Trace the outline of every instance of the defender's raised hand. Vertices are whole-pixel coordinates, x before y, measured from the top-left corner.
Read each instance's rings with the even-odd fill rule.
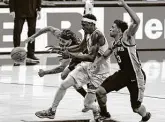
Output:
[[[121,6],[126,3],[125,2],[124,0],[123,0],[119,0],[118,5]]]

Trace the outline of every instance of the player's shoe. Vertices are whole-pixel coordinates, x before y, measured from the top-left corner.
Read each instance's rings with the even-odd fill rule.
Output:
[[[82,110],[82,112],[87,112],[92,109],[89,109],[91,108],[86,107],[85,106]],[[100,113],[100,109],[98,105],[97,104],[97,108]]]
[[[82,110],[82,112],[89,112],[87,111],[92,110],[86,107],[85,106]]]
[[[100,112],[100,115],[99,120],[102,120],[103,122],[103,120],[111,118],[111,116],[109,112],[103,113]]]
[[[140,122],[147,122],[151,117],[151,113],[149,112],[147,112],[145,118],[144,116]]]
[[[111,118],[111,116],[109,112],[103,113],[100,112],[100,115],[106,118]]]
[[[40,118],[45,118],[54,119],[56,110],[55,112],[51,110],[53,109],[51,108],[50,108],[47,110],[39,111],[35,113],[36,116]]]
[[[99,111],[95,112],[93,110],[93,114],[95,122],[100,122],[100,112]]]
[[[20,63],[14,63],[13,66],[20,66]]]

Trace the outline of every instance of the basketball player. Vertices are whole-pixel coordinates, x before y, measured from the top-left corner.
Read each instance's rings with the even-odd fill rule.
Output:
[[[50,32],[55,36],[57,37],[59,42],[59,46],[65,48],[63,47],[75,46],[79,44],[80,42],[80,41],[76,36],[71,30],[65,29],[61,31],[59,29],[49,26],[50,27],[46,27],[40,30],[33,35],[24,41],[26,42],[30,42],[34,41],[34,39],[42,34],[49,32]],[[43,71],[45,70],[40,69],[38,73],[39,76],[42,77],[45,75],[50,74],[54,74],[61,73],[61,78],[64,80],[67,76],[69,73],[70,72],[74,69],[77,64],[81,62],[78,60],[76,60],[72,59],[72,61],[69,57],[63,56],[62,57],[60,66],[57,67],[49,70]],[[86,92],[83,87],[76,88],[75,86],[76,91],[80,93],[84,98],[86,94]]]
[[[141,122],[145,122],[149,120],[151,116],[152,115],[148,112],[147,112],[145,107],[142,103],[145,87],[146,80],[145,75],[140,62],[139,59],[136,49],[135,39],[134,37],[140,23],[140,19],[139,18],[133,10],[126,4],[124,0],[119,0],[120,3],[130,15],[133,21],[132,24],[128,27],[127,23],[126,23],[121,20],[115,20],[110,30],[110,36],[114,38],[114,42],[113,47],[108,49],[103,56],[106,58],[111,54],[113,49],[113,51],[115,56],[117,60],[120,70],[116,72],[111,76],[108,77],[101,85],[97,90],[96,94],[97,94],[98,103],[99,103],[101,111],[101,114],[104,118],[104,114],[108,112],[107,111],[106,105],[107,99],[106,94],[112,91],[117,91],[124,87],[127,87],[130,93],[131,105],[133,112],[138,113],[142,118]]]
[[[35,113],[37,117],[44,118],[48,118],[53,119],[55,116],[56,110],[60,102],[64,96],[66,92],[67,89],[72,86],[80,87],[84,85],[84,84],[88,84],[87,94],[84,101],[84,106],[89,109],[93,110],[94,116],[96,120],[99,116],[99,112],[98,108],[94,102],[96,98],[95,94],[96,90],[98,87],[109,74],[109,68],[110,60],[105,60],[101,62],[104,62],[100,65],[97,65],[97,61],[104,53],[108,48],[108,42],[107,42],[103,33],[98,30],[95,25],[96,23],[96,17],[92,14],[87,14],[83,16],[81,24],[82,24],[82,29],[84,30],[85,34],[83,41],[81,42],[79,46],[70,47],[66,47],[66,48],[63,53],[75,59],[81,60],[82,62],[76,66],[76,67],[68,76],[60,86],[56,93],[52,106],[47,110],[39,111]],[[85,47],[87,47],[89,53],[85,54],[79,53],[74,53],[77,52],[81,52],[81,50]],[[96,69],[100,69],[98,70],[96,72]]]

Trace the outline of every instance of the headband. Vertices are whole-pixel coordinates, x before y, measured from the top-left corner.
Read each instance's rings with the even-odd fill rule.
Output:
[[[82,21],[83,21],[96,24],[96,21],[92,19],[87,18],[83,18]]]

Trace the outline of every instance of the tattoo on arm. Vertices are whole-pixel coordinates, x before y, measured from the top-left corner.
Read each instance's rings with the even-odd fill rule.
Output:
[[[42,29],[35,33],[32,37],[35,38],[45,33],[50,32],[54,34],[56,31],[61,31],[59,29],[49,26],[47,27]],[[57,35],[56,34],[56,36],[57,36]]]
[[[60,73],[66,68],[64,66],[61,66],[54,68],[50,70],[46,70],[45,73],[46,74],[55,74]]]
[[[83,40],[79,45],[75,45],[68,47],[65,48],[70,52],[81,52],[83,50],[85,43],[86,45],[86,40]]]

